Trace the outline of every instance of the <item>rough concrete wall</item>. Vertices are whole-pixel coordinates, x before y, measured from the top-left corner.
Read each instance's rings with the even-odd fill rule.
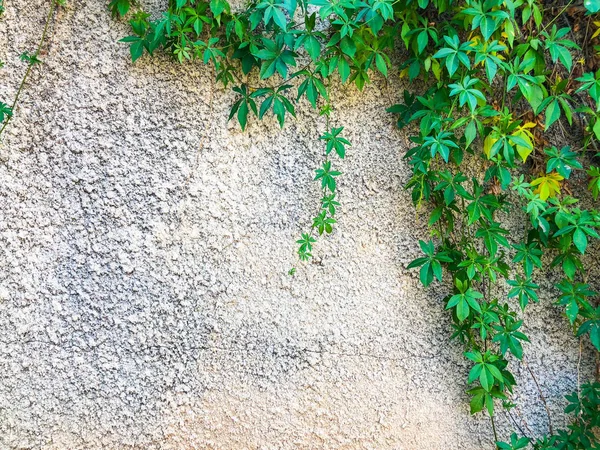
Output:
[[[124,448],[170,448],[269,449],[279,448],[468,449],[491,448],[489,422],[482,416],[470,418],[464,388],[468,368],[459,345],[449,342],[449,321],[441,300],[447,288],[423,289],[405,265],[418,254],[417,239],[427,235],[402,187],[410,171],[401,158],[408,144],[383,109],[397,98],[401,85],[378,82],[359,95],[350,87],[335,91],[335,125],[346,125],[353,146],[341,168],[340,196],[343,204],[336,233],[319,243],[314,263],[297,264],[294,240],[308,225],[320,194],[310,179],[323,151],[317,138],[325,126],[305,103],[298,118],[280,130],[273,119],[254,125],[244,134],[226,118],[233,96],[214,87],[211,71],[200,65],[179,66],[162,58],[130,64],[127,48],[116,41],[127,33],[127,25],[111,21],[102,0],[72,0],[56,19],[44,67],[35,71],[0,150],[0,448],[67,449]],[[562,423],[563,395],[575,389],[579,346],[549,299],[527,311],[527,326],[532,339],[525,352],[551,407],[556,427]],[[7,12],[0,25],[0,58],[8,63],[0,75],[1,97],[10,98],[24,69],[17,55],[35,47],[49,3],[45,0],[6,0]],[[515,418],[536,433],[546,432],[548,422],[529,374],[515,362],[520,383],[515,392]],[[499,429],[514,429],[501,412]],[[293,278],[285,274],[295,264],[299,270]]]

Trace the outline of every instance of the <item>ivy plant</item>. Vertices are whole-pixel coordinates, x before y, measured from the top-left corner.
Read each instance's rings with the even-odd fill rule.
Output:
[[[431,237],[419,242],[421,253],[407,267],[417,269],[421,283],[426,287],[436,282],[446,289],[445,307],[453,320],[452,338],[461,341],[470,368],[465,381],[473,415],[484,411],[490,418],[497,448],[595,448],[598,444],[598,383],[584,384],[566,409],[576,417],[569,428],[543,437],[525,436],[522,430],[505,430],[506,441],[499,440],[494,419],[499,406],[508,411],[514,406],[510,400],[516,381],[512,368],[524,359],[529,339],[523,313],[531,304],[540,300],[538,280],[551,276],[556,278],[556,305],[565,312],[565,325],[600,351],[600,309],[587,262],[599,236],[600,214],[594,206],[600,192],[600,172],[597,161],[600,136],[600,68],[597,63],[600,22],[595,19],[600,7],[598,0],[572,1],[565,6],[550,6],[538,0],[249,0],[242,10],[234,10],[226,0],[170,0],[162,16],[151,15],[131,0],[111,0],[108,5],[113,16],[128,18],[132,33],[122,39],[134,60],[163,51],[179,62],[198,61],[213,66],[217,81],[237,94],[229,116],[246,129],[253,120],[273,115],[281,127],[294,118],[297,106],[315,107],[324,121],[323,156],[313,177],[323,193],[310,230],[297,240],[300,260],[311,260],[318,236],[331,233],[338,222],[339,202],[337,160],[344,158],[352,145],[342,123],[332,124],[330,87],[335,83],[353,84],[360,91],[374,79],[398,76],[414,82],[414,91],[398,93],[403,102],[390,106],[388,112],[397,116],[398,127],[410,131],[412,147],[404,154],[412,175],[406,184],[416,208],[427,211]],[[522,218],[524,233],[514,233],[507,220],[508,215]]]

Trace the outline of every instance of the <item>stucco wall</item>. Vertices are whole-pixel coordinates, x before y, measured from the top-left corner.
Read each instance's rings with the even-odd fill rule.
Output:
[[[402,160],[408,137],[396,131],[385,109],[399,97],[401,83],[378,81],[361,93],[345,86],[334,90],[335,124],[346,127],[353,146],[341,167],[339,226],[332,236],[319,242],[314,262],[300,265],[295,256],[295,238],[308,227],[320,196],[316,185],[310,181],[324,151],[317,139],[325,125],[305,103],[281,131],[274,120],[253,123],[245,134],[226,119],[233,96],[214,86],[212,71],[198,64],[180,66],[162,57],[130,64],[127,46],[116,42],[128,32],[126,24],[112,21],[102,0],[69,0],[54,22],[44,66],[36,69],[0,148],[0,448],[65,449],[126,448],[170,448],[269,449],[281,448],[464,449],[491,448],[489,421],[483,416],[470,417],[464,390],[468,368],[459,345],[449,342],[450,324],[442,302],[446,287],[423,289],[405,265],[419,254],[417,240],[427,235],[424,219],[417,216],[403,187],[410,170]],[[527,311],[526,324],[533,342],[525,346],[528,362],[537,375],[558,427],[563,421],[563,395],[575,389],[580,346],[548,296]],[[24,68],[17,55],[35,47],[49,3],[45,0],[5,0],[7,11],[0,23],[0,58],[8,63],[0,73],[0,97],[12,98]],[[529,373],[515,363],[519,377],[513,417],[536,434],[547,431],[547,420]],[[514,430],[501,411],[499,429]],[[590,375],[584,353],[581,377]],[[293,278],[286,274],[293,265],[299,269]]]

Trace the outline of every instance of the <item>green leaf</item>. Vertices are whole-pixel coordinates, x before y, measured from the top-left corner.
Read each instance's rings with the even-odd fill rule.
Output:
[[[0,101],[0,123],[4,122],[5,118],[12,117],[12,108],[10,107],[6,104]]]
[[[548,130],[549,127],[560,118],[560,110],[558,100],[554,99],[548,106],[546,110],[546,119],[545,130]]]
[[[321,48],[319,41],[313,36],[308,36],[304,42],[304,46],[308,53],[311,58],[315,61],[317,60],[320,54]]]
[[[578,250],[583,254],[585,251],[587,247],[588,242],[587,241],[587,237],[583,230],[580,228],[576,228],[576,229],[573,234],[573,242]]]
[[[220,15],[224,12],[230,13],[230,7],[228,2],[224,0],[211,0],[210,3],[210,7],[211,11],[215,17],[221,16]]]
[[[388,71],[387,65],[385,60],[382,55],[378,53],[375,58],[376,64],[376,66],[381,73],[386,77],[387,77]]]
[[[131,5],[130,0],[111,0],[108,6],[112,13],[113,17],[118,16],[122,17],[126,15],[130,9]]]
[[[341,50],[347,55],[352,58],[355,54],[357,49],[356,45],[352,39],[350,37],[346,36],[341,40],[340,45]]]
[[[588,12],[592,14],[598,13],[600,10],[600,0],[584,0],[584,5]]]
[[[348,63],[344,57],[340,57],[339,60],[338,65],[338,69],[342,83],[345,83],[348,78],[350,75],[350,67]]]
[[[427,30],[422,30],[417,36],[417,45],[418,53],[420,54],[424,51],[427,46],[429,38],[428,35]]]

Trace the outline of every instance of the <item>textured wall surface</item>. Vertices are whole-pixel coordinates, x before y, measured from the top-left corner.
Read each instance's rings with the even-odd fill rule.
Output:
[[[0,449],[193,448],[244,449],[302,448],[359,449],[491,449],[490,423],[484,416],[470,417],[464,389],[468,368],[458,344],[449,342],[450,324],[441,302],[448,288],[423,289],[405,265],[419,253],[416,243],[427,231],[402,188],[410,172],[402,159],[408,138],[395,130],[385,108],[398,97],[400,84],[378,82],[361,94],[345,86],[334,91],[334,124],[346,127],[353,146],[341,168],[340,192],[342,204],[337,232],[318,244],[314,263],[298,264],[294,240],[307,228],[320,196],[311,178],[323,151],[317,139],[325,125],[305,103],[299,107],[300,115],[281,131],[274,120],[253,124],[245,134],[226,119],[233,96],[214,86],[212,71],[198,64],[179,66],[164,57],[130,64],[127,46],[116,42],[128,32],[126,24],[112,21],[102,0],[68,0],[69,6],[56,16],[44,66],[36,69],[0,148]],[[548,298],[527,311],[526,324],[533,343],[526,345],[526,355],[552,410],[555,426],[563,424],[563,396],[576,387],[579,345]],[[0,58],[8,64],[0,73],[0,95],[5,99],[13,97],[24,68],[17,55],[36,46],[49,2],[45,0],[6,0],[7,11],[0,23]],[[515,361],[519,384],[515,392],[514,419],[535,434],[547,431],[547,417],[529,373]],[[498,418],[502,431],[514,429],[503,411]],[[581,377],[590,375],[584,356]],[[286,275],[291,266],[299,267],[295,277]]]

